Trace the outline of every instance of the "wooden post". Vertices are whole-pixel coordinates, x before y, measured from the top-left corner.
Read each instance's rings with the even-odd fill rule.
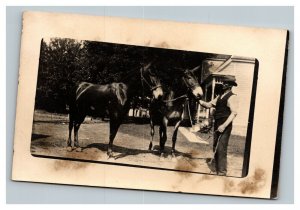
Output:
[[[213,77],[212,82],[212,95],[211,100],[215,99],[214,98],[215,91],[216,79],[217,78]]]
[[[212,88],[211,86],[212,90],[211,100],[213,100],[215,98],[214,94],[215,96],[215,91],[216,79],[214,76],[212,79]],[[209,116],[210,112],[209,114],[210,110],[208,108],[207,110],[206,117],[209,118]]]
[[[200,105],[197,101],[197,111],[196,118],[197,116],[196,123],[198,124],[200,120],[199,121],[200,113]]]

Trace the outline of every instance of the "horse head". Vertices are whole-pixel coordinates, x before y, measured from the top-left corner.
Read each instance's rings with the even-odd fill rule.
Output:
[[[195,74],[195,72],[201,67],[199,66],[195,68],[190,70],[188,69],[183,70],[182,80],[183,80],[187,88],[191,90],[192,94],[197,98],[199,99],[200,98],[203,96],[203,91],[201,87]]]
[[[146,84],[150,89],[152,92],[153,96],[155,99],[159,99],[162,98],[163,94],[162,85],[160,79],[157,75],[157,72],[151,68],[152,64],[150,63],[145,66],[141,68],[141,78],[142,82]]]

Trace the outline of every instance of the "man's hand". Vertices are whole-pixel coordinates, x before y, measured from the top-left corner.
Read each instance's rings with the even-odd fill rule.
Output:
[[[199,100],[199,104],[204,107],[206,108],[210,108],[211,106],[209,102],[206,102],[202,100]]]
[[[218,132],[223,133],[226,127],[224,124],[220,125],[218,128]]]
[[[209,109],[210,108],[214,107],[215,106],[216,106],[217,101],[219,97],[218,95],[216,98],[209,102],[206,102],[202,100],[199,100],[199,104],[204,107]]]

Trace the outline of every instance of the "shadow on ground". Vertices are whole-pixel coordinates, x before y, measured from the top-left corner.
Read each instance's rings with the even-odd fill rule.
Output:
[[[46,138],[50,137],[50,135],[38,134],[32,133],[31,141],[32,139],[32,141],[44,138]]]
[[[128,148],[115,145],[113,147],[113,152],[115,153],[119,153],[118,155],[114,155],[113,157],[114,159],[118,159],[123,158],[129,156],[134,156],[142,154],[152,154],[156,156],[161,157],[161,154],[159,150],[159,146],[158,145],[154,146],[153,150],[149,150],[135,149]],[[104,152],[106,152],[108,147],[108,145],[103,143],[92,143],[94,144],[90,144],[83,148],[82,147],[83,150],[91,148],[95,148]],[[187,158],[193,159],[192,154],[179,152],[180,151],[176,151],[175,155],[177,156],[181,156]],[[167,158],[170,153],[171,155],[171,147],[165,146],[165,151],[163,155],[163,157]]]

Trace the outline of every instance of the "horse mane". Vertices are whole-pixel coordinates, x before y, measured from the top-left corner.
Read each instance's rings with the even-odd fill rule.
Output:
[[[119,103],[122,105],[124,105],[126,103],[127,99],[127,86],[123,83],[111,83],[111,87],[115,94],[117,98]]]

